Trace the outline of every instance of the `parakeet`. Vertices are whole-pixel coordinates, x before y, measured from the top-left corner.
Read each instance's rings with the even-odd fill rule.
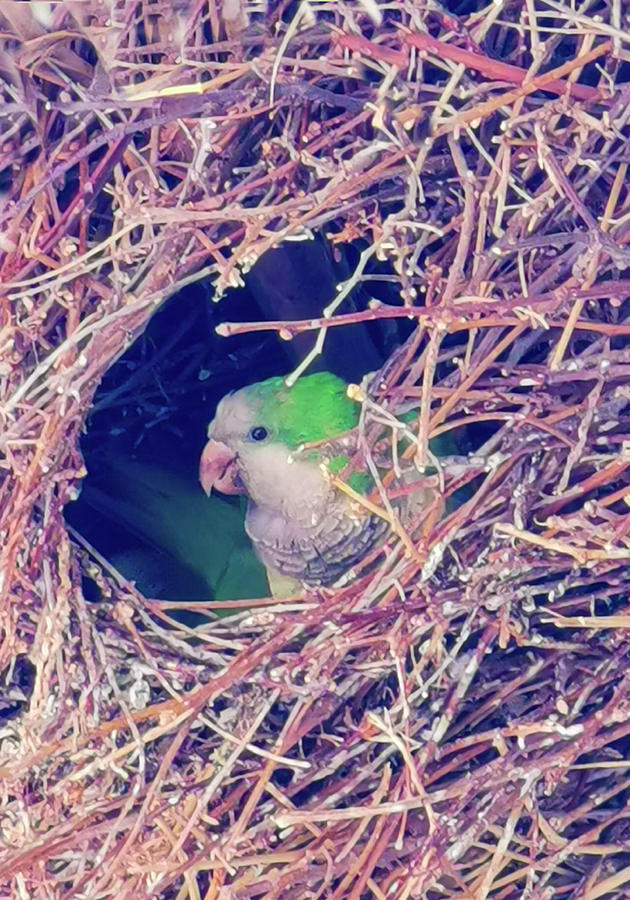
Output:
[[[332,585],[382,539],[389,526],[383,518],[361,508],[333,485],[329,473],[340,471],[347,463],[347,457],[338,452],[324,458],[321,446],[310,449],[309,445],[331,441],[358,425],[361,407],[347,396],[347,383],[330,373],[322,372],[303,377],[293,387],[287,387],[281,377],[274,377],[228,394],[220,402],[208,430],[208,440],[200,460],[200,482],[207,495],[214,489],[229,494],[246,494],[248,498],[245,528],[266,568],[309,585]],[[375,485],[365,473],[356,473],[359,487],[368,492]]]

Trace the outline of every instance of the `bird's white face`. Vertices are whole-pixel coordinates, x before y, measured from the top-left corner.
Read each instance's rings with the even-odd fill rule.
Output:
[[[332,489],[317,463],[311,460],[294,459],[286,446],[276,440],[270,423],[261,421],[257,410],[243,391],[238,391],[223,398],[217,408],[216,414],[208,429],[209,440],[204,449],[200,463],[200,481],[207,494],[214,488],[224,493],[245,493],[258,506],[267,507],[289,517],[311,515],[313,509],[328,498]]]

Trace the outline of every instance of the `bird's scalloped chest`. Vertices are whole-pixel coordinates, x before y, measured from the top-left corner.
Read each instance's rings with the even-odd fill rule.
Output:
[[[296,578],[310,585],[330,586],[374,548],[388,530],[388,523],[381,518],[373,515],[349,515],[345,504],[340,504],[320,520],[298,530],[288,528],[285,520],[268,510],[256,506],[250,502],[246,522],[246,529],[264,563],[284,575]]]

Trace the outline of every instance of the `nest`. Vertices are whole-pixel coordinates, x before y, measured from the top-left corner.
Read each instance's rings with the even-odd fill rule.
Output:
[[[171,3],[86,1],[1,6],[0,282],[2,676],[0,893],[17,898],[398,898],[624,897],[629,889],[629,539],[630,223],[627,182],[630,97],[625,5],[604,0],[574,10],[550,0],[447,8],[408,1],[274,3],[205,0]],[[381,409],[416,400],[415,454],[422,465],[431,437],[454,429],[490,426],[480,452],[442,473],[444,495],[466,487],[466,499],[410,536],[391,535],[377,567],[339,590],[310,591],[283,603],[263,598],[219,620],[205,603],[199,627],[179,625],[161,599],[145,597],[69,537],[62,512],[84,475],[78,440],[99,381],[164,301],[182,286],[205,277],[220,298],[268,249],[318,233],[338,248],[355,241],[359,263],[319,319],[223,324],[222,335],[266,328],[289,339],[306,330],[318,335],[310,363],[332,329],[363,321],[410,319],[414,330],[384,369],[373,403]],[[346,299],[380,259],[393,267],[397,299],[348,310]],[[87,579],[99,586],[97,603],[83,596]]]

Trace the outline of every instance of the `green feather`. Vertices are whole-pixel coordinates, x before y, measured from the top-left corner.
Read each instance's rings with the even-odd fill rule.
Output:
[[[348,397],[346,382],[328,371],[303,376],[291,387],[287,387],[283,377],[274,377],[251,385],[243,389],[252,405],[256,409],[259,423],[268,429],[273,441],[285,444],[292,452],[301,445],[333,439],[357,427],[362,406]],[[350,487],[361,494],[368,495],[376,486],[370,472],[358,471],[352,473],[345,479]],[[432,453],[438,457],[457,452],[457,442],[451,432],[430,440],[429,447]],[[342,474],[350,458],[342,453],[337,453],[325,462],[331,474]],[[414,431],[419,411],[414,408],[398,414],[398,418]],[[408,440],[401,440],[398,445],[399,456],[408,447]],[[317,461],[322,457],[315,451],[307,457]]]
[[[363,494],[368,494],[374,487],[374,483],[370,474],[366,472],[353,472],[347,479],[348,485],[357,492]],[[349,462],[349,458],[339,453],[330,459],[327,466],[329,471],[333,474],[337,474],[343,470]]]
[[[167,466],[147,461],[127,459],[110,454],[99,466],[99,479],[90,478],[84,483],[81,502],[138,538],[149,549],[154,548],[165,556],[163,568],[169,578],[160,584],[160,572],[155,571],[155,559],[147,569],[145,552],[130,551],[113,559],[125,576],[137,582],[140,589],[149,594],[157,593],[162,599],[187,600],[192,590],[204,590],[196,599],[217,600],[249,599],[266,596],[268,591],[264,569],[243,529],[244,508],[219,496],[206,497],[196,481]]]
[[[357,426],[360,413],[360,406],[348,398],[346,382],[329,372],[320,372],[301,378],[290,388],[286,386],[282,377],[273,377],[244,389],[251,402],[257,405],[261,423],[271,430],[273,439],[285,444],[293,451],[302,444],[333,438]]]

